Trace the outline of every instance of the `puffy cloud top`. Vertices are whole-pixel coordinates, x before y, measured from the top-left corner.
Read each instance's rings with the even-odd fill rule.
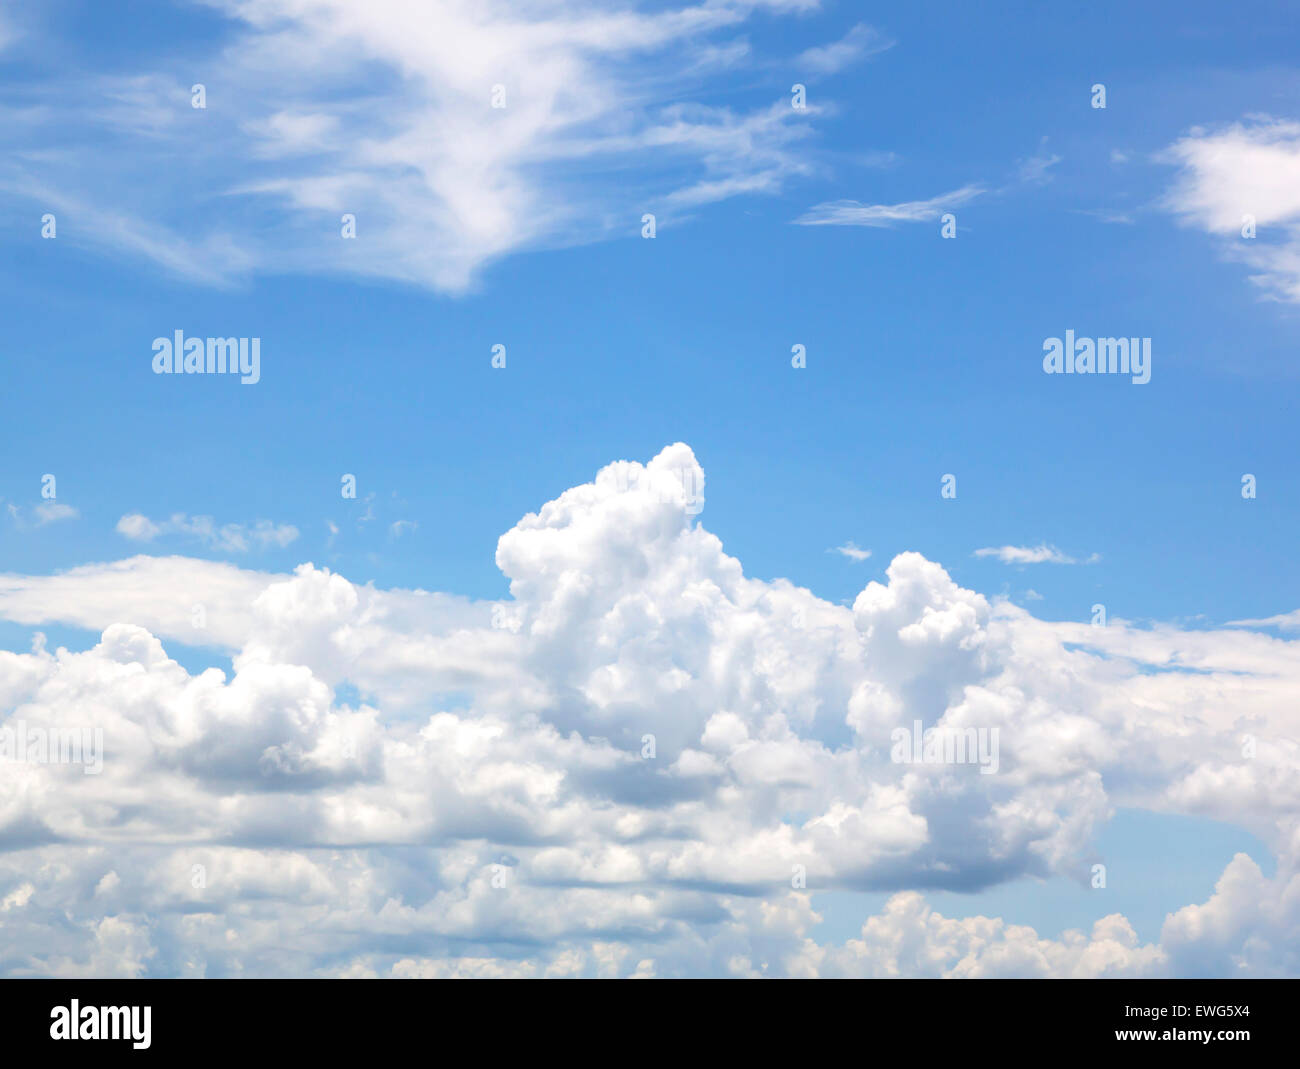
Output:
[[[0,616],[26,623],[70,622],[103,632],[90,649],[0,653],[4,745],[72,730],[102,734],[102,769],[18,759],[0,764],[0,971],[15,974],[681,975],[996,975],[1295,974],[1297,967],[1300,750],[1290,726],[1300,689],[1300,645],[1241,629],[1195,632],[1047,623],[958,585],[939,564],[905,552],[846,609],[787,582],[752,580],[699,521],[705,477],[691,449],[679,442],[644,464],[619,461],[520,520],[497,544],[512,597],[497,603],[358,585],[310,563],[283,577],[182,558],[137,558],[48,577],[0,576]],[[976,889],[1032,875],[1087,880],[1092,836],[1118,804],[1233,821],[1259,835],[1278,858],[1273,878],[1243,854],[1230,863],[1212,899],[1172,913],[1159,943],[1142,945],[1120,915],[1053,940],[995,918],[945,919],[924,902],[925,888]],[[896,895],[844,945],[817,943],[812,894],[832,889],[890,890]],[[190,673],[167,654],[171,642],[205,643],[232,653],[231,670]],[[915,734],[972,747],[965,759],[913,760]],[[189,612],[198,591],[209,608],[203,629]]]

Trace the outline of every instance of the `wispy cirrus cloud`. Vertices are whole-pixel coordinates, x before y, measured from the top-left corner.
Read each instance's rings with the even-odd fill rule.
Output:
[[[79,513],[77,509],[64,503],[51,501],[41,503],[34,508],[38,526],[43,526],[47,524],[78,517]]]
[[[196,282],[223,285],[257,272],[319,271],[384,278],[461,293],[495,260],[523,249],[564,245],[634,231],[646,209],[668,215],[736,195],[770,194],[811,168],[809,153],[800,149],[820,108],[792,109],[784,87],[737,100],[733,70],[750,59],[742,30],[757,12],[787,17],[814,8],[817,0],[720,0],[674,7],[619,7],[569,0],[539,0],[524,7],[506,0],[316,0],[210,0],[229,20],[224,48],[196,63],[193,54],[151,57],[154,69],[127,77],[102,72],[71,80],[62,70],[22,87],[32,106],[6,114],[0,189],[61,208],[79,222],[69,239],[145,259]],[[880,45],[868,28],[860,27],[808,59],[826,71]],[[195,69],[219,69],[201,109],[191,107]],[[356,241],[340,240],[340,218],[346,212],[356,217]]]
[[[1052,179],[1051,168],[1062,159],[1059,155],[1047,153],[1045,147],[1036,154],[1018,161],[1012,175],[1003,184],[990,188],[977,183],[969,183],[953,191],[923,200],[907,201],[893,204],[867,203],[850,199],[844,199],[819,203],[793,221],[800,225],[859,226],[884,229],[903,223],[929,222],[939,219],[942,214],[984,195],[1001,196],[1029,187],[1044,185]]]
[[[1071,209],[1072,213],[1084,215],[1094,218],[1103,223],[1110,224],[1132,225],[1135,221],[1134,215],[1130,212],[1099,208],[1093,209]]]
[[[870,558],[872,554],[872,550],[859,548],[853,541],[849,541],[842,545],[828,550],[826,552],[835,552],[855,562],[861,562]]]
[[[1046,184],[1052,177],[1051,169],[1063,159],[1060,155],[1044,151],[1023,160],[1018,164],[1017,177],[1021,183],[1036,185]]]
[[[890,205],[882,204],[866,204],[853,200],[840,200],[818,204],[794,221],[801,225],[858,226],[888,228],[900,223],[921,222],[938,219],[944,211],[971,201],[985,192],[982,186],[968,185],[948,193],[925,200],[913,201]]]
[[[1095,553],[1086,559],[1080,560],[1066,554],[1054,546],[1043,544],[1036,546],[1022,546],[1006,545],[999,547],[986,547],[975,550],[973,555],[978,558],[995,558],[1003,563],[1012,564],[1030,564],[1045,563],[1066,564],[1093,563],[1101,558]]]
[[[827,45],[812,47],[799,54],[794,63],[795,69],[807,69],[817,75],[831,75],[863,59],[887,50],[893,46],[894,42],[870,26],[862,23],[856,25],[840,40]]]
[[[1286,613],[1278,614],[1269,617],[1242,619],[1231,621],[1225,626],[1234,627],[1273,627],[1287,631],[1293,631],[1300,630],[1300,609]]]
[[[41,527],[57,522],[79,518],[79,509],[62,502],[46,500],[30,508],[30,520],[27,508],[11,502],[5,504],[5,508],[11,520],[20,528],[31,526]]]
[[[243,553],[249,550],[288,546],[299,537],[298,529],[292,525],[278,525],[266,520],[261,520],[252,525],[228,524],[217,526],[212,518],[207,516],[189,516],[184,513],[177,513],[165,520],[155,522],[139,512],[121,516],[116,526],[117,532],[132,541],[150,542],[161,536],[177,534],[196,539],[205,545],[218,551]]]

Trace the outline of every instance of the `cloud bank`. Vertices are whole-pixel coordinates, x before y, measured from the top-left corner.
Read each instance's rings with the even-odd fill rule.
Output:
[[[137,557],[48,577],[0,576],[0,619],[95,628],[87,648],[0,653],[0,703],[6,727],[103,729],[103,772],[13,760],[0,765],[0,969],[6,975],[678,976],[1293,975],[1300,971],[1300,748],[1293,729],[1300,690],[1300,644],[1238,628],[1206,631],[1051,623],[957,585],[938,563],[903,552],[845,608],[782,580],[754,580],[697,519],[705,476],[690,448],[677,443],[644,465],[618,461],[524,517],[498,540],[496,559],[511,588],[500,603],[358,585],[310,563],[282,576],[180,557]],[[1098,922],[1054,940],[994,917],[944,918],[925,903],[927,889],[972,890],[1026,877],[1059,875],[1087,884],[1093,834],[1119,805],[1226,820],[1257,834],[1278,859],[1272,879],[1244,853],[1228,864],[1212,898],[1171,913],[1158,942],[1143,945],[1098,889]],[[891,732],[919,720],[928,728],[999,730],[1000,769],[891,761]],[[893,891],[887,905],[844,944],[817,942],[812,896],[820,890]],[[228,651],[232,669],[190,672],[168,653],[174,643]]]

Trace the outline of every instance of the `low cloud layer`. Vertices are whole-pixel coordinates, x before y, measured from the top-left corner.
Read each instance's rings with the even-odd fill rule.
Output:
[[[0,701],[7,727],[103,729],[103,771],[95,776],[72,764],[0,764],[0,972],[10,975],[1271,975],[1300,973],[1300,750],[1293,727],[1300,690],[1300,643],[1239,628],[1206,631],[1051,623],[957,585],[938,563],[904,552],[846,608],[784,581],[752,580],[697,518],[705,478],[690,448],[677,443],[645,465],[618,462],[525,517],[499,540],[496,559],[511,587],[502,603],[357,585],[312,563],[280,576],[180,557],[138,557],[48,577],[0,576],[0,619],[93,628],[101,637],[83,649],[0,653]],[[1212,898],[1171,914],[1157,943],[1143,944],[1097,890],[1097,924],[1054,940],[996,918],[947,919],[926,905],[927,889],[975,890],[1034,875],[1089,881],[1092,838],[1119,805],[1226,820],[1258,835],[1278,859],[1271,879],[1245,854],[1228,864]],[[918,720],[926,727],[999,731],[999,770],[891,761],[891,733]],[[847,943],[819,944],[811,895],[836,888],[895,892]],[[233,672],[190,672],[169,655],[175,643],[230,652]]]

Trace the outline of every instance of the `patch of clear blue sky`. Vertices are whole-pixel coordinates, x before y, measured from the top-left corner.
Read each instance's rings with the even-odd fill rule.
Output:
[[[0,202],[1,498],[30,510],[46,471],[81,518],[34,529],[0,517],[0,571],[43,573],[136,552],[113,528],[126,512],[211,514],[219,524],[270,519],[302,530],[289,548],[231,557],[247,566],[280,571],[309,559],[357,580],[496,598],[507,588],[493,561],[496,538],[521,516],[616,458],[645,459],[676,439],[693,445],[709,478],[702,521],[756,577],[785,576],[832,600],[849,600],[901,550],[918,550],[982,593],[1011,595],[1045,618],[1083,620],[1097,601],[1116,617],[1214,623],[1297,608],[1296,309],[1262,302],[1244,267],[1221,260],[1212,241],[1156,208],[1174,172],[1151,158],[1195,124],[1210,126],[1254,113],[1300,118],[1299,35],[1292,5],[1195,3],[982,6],[917,2],[892,8],[834,4],[807,19],[757,17],[745,30],[762,64],[704,99],[748,109],[785,96],[795,80],[838,110],[816,121],[817,176],[791,180],[779,196],[732,198],[642,241],[639,204],[628,203],[626,238],[511,257],[487,269],[476,292],[461,298],[353,279],[261,276],[234,292],[202,288],[141,262],[82,250],[66,213],[56,242],[39,240],[37,208],[27,201]],[[1121,909],[1152,939],[1166,910],[1203,899],[1242,836],[1225,834],[1221,849],[1152,856],[1140,880],[1115,879],[1100,913],[1084,897],[1004,887],[968,899],[969,911],[1003,912],[1053,930]],[[101,70],[131,71],[225,31],[212,11],[153,4],[57,3],[48,10],[70,56]],[[960,237],[945,242],[931,221],[888,230],[791,225],[812,204],[842,198],[885,204],[933,197],[973,182],[995,191],[957,209]],[[262,338],[261,384],[152,375],[151,340],[179,328],[191,334]],[[1152,382],[1043,376],[1042,340],[1065,332],[1153,338]],[[867,19],[898,45],[821,82],[786,59]],[[976,547],[1045,542],[1098,564],[1013,567],[971,556]],[[1141,860],[1154,832],[1141,818],[1123,817],[1109,828],[1117,852]],[[43,62],[6,55],[0,80],[19,91]],[[1017,179],[1023,160],[1059,155],[1042,185]],[[1197,835],[1200,824],[1161,817],[1161,842]],[[849,539],[874,553],[862,564],[826,551]],[[219,555],[172,538],[148,551]],[[358,475],[359,500],[339,498],[342,473]],[[5,645],[26,650],[32,629],[5,629]],[[1092,83],[1108,85],[1107,110],[1088,106]],[[957,474],[958,499],[940,500],[939,478]],[[1104,224],[1084,210],[1127,213],[1132,224]],[[1242,473],[1259,477],[1258,500],[1240,498]],[[489,368],[490,347],[508,346],[508,369]],[[807,370],[789,368],[792,344],[807,346]],[[395,520],[416,521],[415,531],[393,537]],[[863,162],[893,152],[888,167]]]

